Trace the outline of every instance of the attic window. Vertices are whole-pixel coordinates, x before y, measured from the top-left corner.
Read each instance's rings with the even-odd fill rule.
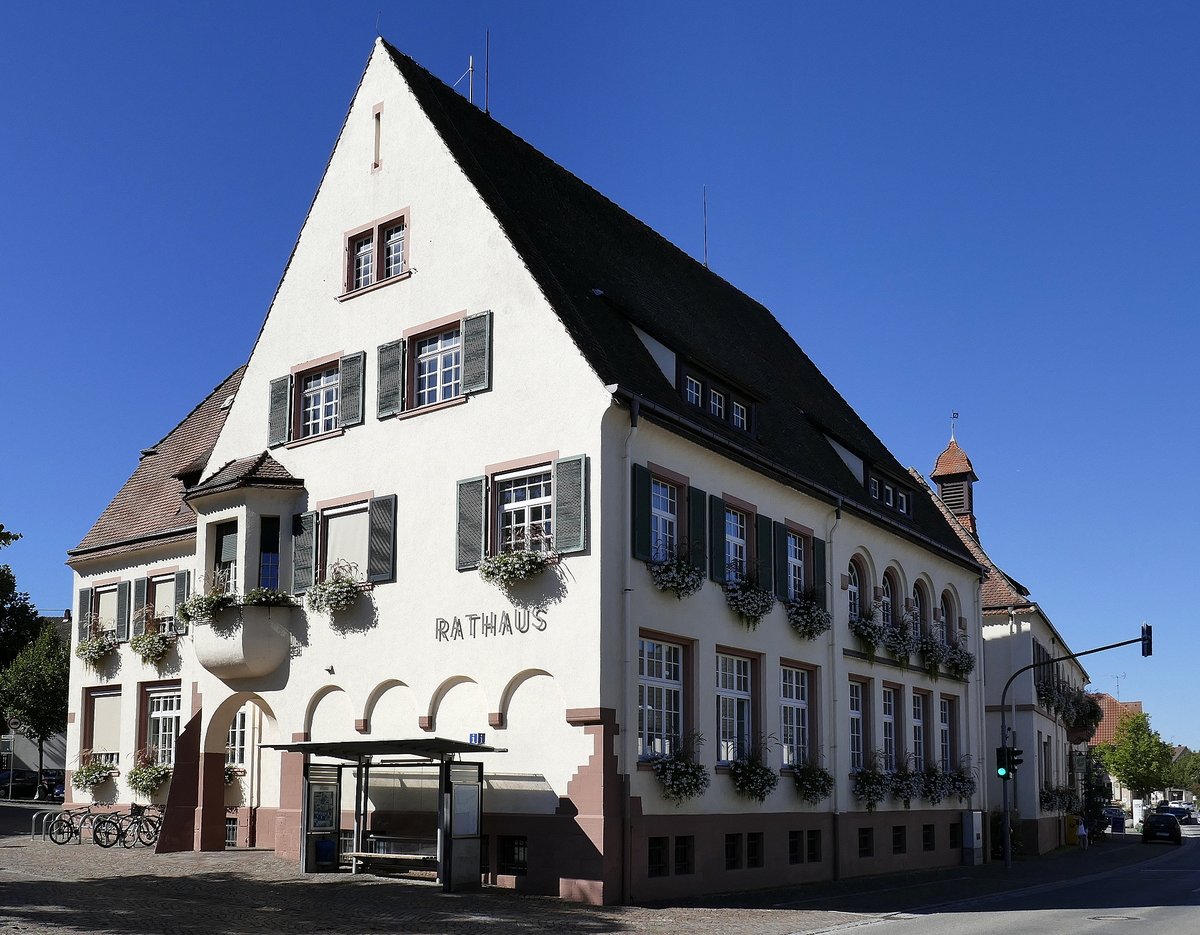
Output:
[[[343,294],[337,297],[341,300],[407,278],[412,272],[409,263],[408,210],[403,210],[348,232],[345,236],[343,256],[344,267],[343,280]]]
[[[687,367],[679,376],[677,384],[685,402],[700,409],[710,418],[723,424],[745,432],[753,431],[753,405],[749,400],[732,390],[720,380],[716,380],[701,371]]]

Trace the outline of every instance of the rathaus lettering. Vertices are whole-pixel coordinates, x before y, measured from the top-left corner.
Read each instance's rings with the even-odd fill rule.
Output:
[[[511,635],[515,633],[526,633],[531,629],[543,632],[547,626],[547,622],[541,610],[525,610],[515,609],[511,612],[467,614],[462,617],[455,616],[449,619],[438,617],[435,623],[436,641],[451,641],[472,638]]]

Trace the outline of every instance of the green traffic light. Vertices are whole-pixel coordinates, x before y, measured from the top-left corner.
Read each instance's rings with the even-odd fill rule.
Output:
[[[1008,778],[1008,769],[1003,766],[998,766],[996,772],[998,777],[1004,779]]]

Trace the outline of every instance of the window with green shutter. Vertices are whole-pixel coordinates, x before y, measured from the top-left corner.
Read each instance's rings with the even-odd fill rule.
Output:
[[[364,419],[364,393],[366,354],[360,351],[324,362],[293,374],[274,379],[269,383],[268,443],[271,448],[292,442],[334,433],[361,424]]]

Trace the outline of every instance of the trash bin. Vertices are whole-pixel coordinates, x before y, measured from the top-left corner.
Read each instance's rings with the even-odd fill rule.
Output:
[[[1111,829],[1113,833],[1124,833],[1125,821],[1125,817],[1123,813],[1119,816],[1114,816],[1111,823]]]

